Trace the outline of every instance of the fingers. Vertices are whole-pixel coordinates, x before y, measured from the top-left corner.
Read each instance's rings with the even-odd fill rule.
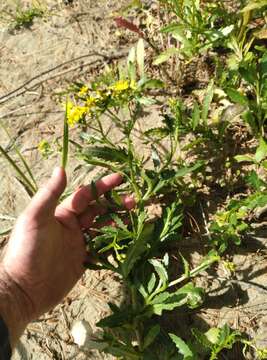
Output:
[[[92,224],[97,216],[106,214],[108,210],[108,208],[107,204],[103,203],[101,204],[94,204],[88,207],[85,212],[82,213],[79,217],[79,223],[81,227],[85,229],[91,227]],[[133,197],[128,195],[126,195],[122,197],[122,203],[125,209],[127,210],[131,210],[135,205],[135,201]]]
[[[91,201],[95,200],[91,186],[83,186],[74,192],[71,196],[66,199],[61,203],[61,207],[78,215],[82,214],[86,210],[88,206]],[[122,181],[122,177],[118,174],[114,173],[115,174],[108,175],[97,181],[95,185],[97,190],[97,195],[99,196],[119,185]]]
[[[66,186],[66,174],[64,168],[58,167],[54,169],[51,177],[47,183],[41,188],[38,191],[32,200],[26,211],[30,216],[37,216],[41,217],[49,215],[53,215],[59,199],[64,190]]]
[[[133,196],[129,195],[124,195],[122,198],[122,202],[124,207],[128,210],[130,210],[134,208],[136,204],[136,202]]]

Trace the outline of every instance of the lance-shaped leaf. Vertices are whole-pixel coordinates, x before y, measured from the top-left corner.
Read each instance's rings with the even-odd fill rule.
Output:
[[[175,344],[179,352],[179,354],[183,355],[183,359],[186,360],[192,360],[196,359],[196,358],[192,349],[179,337],[173,334],[169,334],[170,337]]]
[[[141,255],[145,253],[151,240],[154,230],[154,224],[150,223],[149,223],[144,226],[143,230],[139,236],[135,239],[129,247],[126,254],[126,258],[124,262],[122,263],[121,267],[122,275],[123,275],[125,279],[129,274],[137,261],[140,259]]]
[[[157,315],[161,315],[164,310],[170,311],[176,308],[187,304],[191,308],[195,308],[199,306],[203,303],[204,294],[204,290],[202,288],[196,287],[191,283],[189,283],[184,286],[175,292],[171,293],[167,291],[165,291],[155,296],[151,302],[150,301],[150,306],[149,311]]]

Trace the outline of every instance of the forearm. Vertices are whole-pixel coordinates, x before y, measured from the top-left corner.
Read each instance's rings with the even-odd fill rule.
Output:
[[[19,285],[14,282],[6,272],[0,264],[0,315],[4,321],[9,331],[10,344],[13,348],[25,329],[28,323],[30,316],[28,308],[29,308],[29,303],[26,295],[20,287]]]

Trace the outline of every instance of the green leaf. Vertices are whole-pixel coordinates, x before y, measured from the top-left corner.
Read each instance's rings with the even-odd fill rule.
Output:
[[[254,170],[250,172],[248,176],[246,176],[245,181],[246,179],[247,183],[251,185],[256,191],[260,191],[262,187],[266,188],[266,183],[261,179],[259,177],[255,171]]]
[[[152,128],[144,132],[144,135],[150,137],[154,138],[156,140],[161,140],[167,136],[169,135],[169,130],[165,128],[161,127],[156,127],[158,128]]]
[[[240,66],[239,71],[243,79],[250,84],[254,86],[255,86],[255,84],[258,80],[258,75],[255,67],[251,66],[247,67],[241,67]]]
[[[208,116],[210,108],[214,94],[214,80],[212,79],[209,84],[207,88],[205,97],[203,102],[202,115],[201,113],[202,121],[205,123],[203,124],[207,124]]]
[[[200,123],[200,111],[198,103],[195,100],[194,105],[192,116],[192,129],[195,130],[196,130],[197,127]]]
[[[167,26],[161,29],[161,32],[166,33],[171,33],[175,31],[181,27],[178,23],[174,23],[170,24]]]
[[[144,61],[145,55],[144,40],[141,38],[140,38],[137,44],[136,53],[136,57],[139,74],[141,78],[144,78],[145,74],[144,67]]]
[[[168,273],[165,267],[159,260],[155,259],[150,259],[149,262],[154,268],[163,284],[165,285],[168,281]]]
[[[187,277],[191,276],[190,275],[190,269],[188,261],[184,258],[182,254],[180,252],[180,256],[182,260],[184,268],[184,275]]]
[[[144,342],[143,349],[145,349],[153,343],[158,335],[159,335],[160,331],[160,326],[158,325],[156,325],[151,328],[150,329],[145,337]]]
[[[117,214],[113,213],[112,215],[111,213],[111,217],[115,222],[118,227],[123,230],[127,233],[131,234],[132,233],[128,230],[127,226]]]
[[[179,350],[179,354],[183,355],[185,357],[182,359],[187,360],[194,360],[195,358],[193,351],[190,348],[181,338],[173,334],[169,333],[169,335],[172,340],[175,344],[178,350]]]
[[[150,240],[153,234],[154,228],[154,224],[150,223],[149,223],[144,226],[143,230],[139,236],[133,242],[129,247],[126,254],[126,258],[124,262],[123,262],[121,266],[122,274],[126,279],[129,274],[137,261],[146,250]]]
[[[128,306],[123,309],[118,309],[110,315],[105,318],[100,320],[96,325],[97,326],[103,328],[107,327],[110,328],[120,327],[125,325],[127,324],[131,324],[136,315],[131,306]],[[116,308],[111,309],[114,311],[115,309]]]
[[[237,155],[233,158],[238,162],[254,162],[254,158],[252,156],[246,155]]]
[[[116,149],[105,146],[101,147],[89,147],[84,150],[83,155],[90,158],[94,158],[102,160],[111,162],[124,164],[128,162],[128,156],[124,148],[118,148]]]
[[[204,290],[202,288],[196,287],[191,283],[189,283],[184,286],[176,291],[172,293],[165,291],[157,295],[150,301],[150,305],[152,305],[152,312],[157,315],[161,315],[164,310],[170,311],[176,308],[187,304],[191,308],[195,308],[199,306],[199,305],[203,303],[204,294]]]
[[[158,79],[151,79],[144,81],[141,85],[142,89],[160,89],[165,87],[165,86],[164,82]]]
[[[259,144],[258,149],[257,147],[256,153],[254,157],[255,161],[258,163],[259,163],[267,157],[267,145],[266,141],[262,138],[261,137]]]
[[[153,65],[159,65],[169,60],[170,58],[171,57],[180,53],[180,50],[172,47],[163,52],[159,55],[158,55],[156,59],[154,60]]]
[[[156,296],[155,297],[150,303],[150,308],[148,309],[151,309],[153,314],[161,316],[163,311],[171,311],[178,307],[180,307],[187,304],[187,298],[186,294],[184,294],[170,293],[166,291]]]
[[[207,339],[210,343],[214,344],[218,343],[219,340],[220,330],[219,328],[210,328],[205,334],[205,335]]]
[[[186,175],[191,173],[200,168],[204,165],[204,162],[202,161],[195,161],[197,162],[193,165],[189,167],[185,167],[180,169],[175,173],[174,177],[177,178],[184,177]]]
[[[205,335],[209,333],[204,334],[197,329],[193,328],[191,331],[193,335],[196,339],[199,344],[205,349],[210,349],[212,348],[212,344],[208,336]],[[213,340],[214,338],[214,336],[212,337],[212,331],[210,334]],[[210,329],[211,330],[214,328]],[[219,334],[219,331],[218,332]]]
[[[155,287],[156,281],[156,277],[155,273],[152,273],[151,276],[150,280],[149,280],[147,288],[148,294],[151,294]]]
[[[248,100],[246,96],[242,94],[238,91],[232,88],[228,88],[227,90],[226,88],[226,92],[228,96],[233,103],[237,103],[243,105],[248,105]]]
[[[203,303],[203,301],[205,294],[204,289],[199,287],[195,287],[193,283],[188,283],[177,291],[176,293],[179,294],[186,294],[187,298],[187,304],[191,309],[195,308],[199,306]]]

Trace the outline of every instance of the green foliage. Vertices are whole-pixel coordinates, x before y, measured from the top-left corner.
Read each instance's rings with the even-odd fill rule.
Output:
[[[238,11],[233,11],[221,1],[212,2],[161,0],[162,9],[169,13],[161,27],[162,40],[169,39],[161,47],[149,37],[149,31],[137,32],[141,38],[130,51],[125,63],[108,69],[89,84],[75,83],[67,91],[69,98],[66,105],[65,146],[66,152],[66,126],[76,126],[82,128],[79,141],[71,142],[76,148],[77,157],[87,165],[99,166],[105,171],[119,172],[123,177],[124,183],[118,190],[110,192],[106,197],[111,215],[98,217],[93,228],[94,236],[88,240],[91,254],[96,260],[89,267],[93,269],[108,269],[118,274],[126,289],[127,299],[119,307],[110,303],[110,315],[100,321],[97,325],[103,329],[102,337],[96,342],[101,351],[123,359],[167,360],[209,358],[213,360],[237,342],[250,346],[238,331],[233,331],[226,325],[221,328],[211,328],[205,334],[194,328],[191,339],[183,339],[179,333],[167,335],[160,319],[166,312],[198,308],[205,305],[205,290],[195,285],[194,278],[220,260],[231,244],[240,245],[244,233],[248,230],[255,211],[267,203],[266,179],[263,173],[267,167],[267,148],[265,136],[267,80],[266,49],[256,43],[256,31],[250,29],[248,25],[258,11],[265,10],[265,3],[249,2]],[[198,265],[192,268],[190,256],[184,254],[180,244],[186,234],[188,240],[187,219],[192,208],[202,209],[201,192],[204,188],[211,190],[214,184],[219,185],[225,197],[216,213],[203,221],[206,229],[204,256]],[[194,91],[185,98],[179,90],[181,96],[167,97],[161,102],[158,96],[171,88],[169,70],[178,58],[182,70],[195,60],[203,63],[205,55],[213,63],[214,72],[200,89]],[[254,155],[228,151],[224,158],[225,146],[234,129],[241,124],[257,138],[258,145]],[[146,130],[141,126],[144,113],[153,105],[161,106],[161,122]],[[128,193],[134,194],[136,206],[127,216],[120,197]],[[161,75],[160,80],[147,61],[145,43],[153,49],[152,61]],[[179,253],[179,269],[172,275],[172,252]],[[148,206],[160,206],[160,214],[154,214]],[[240,194],[236,189],[240,182],[245,188],[245,194]],[[120,139],[119,143],[114,141],[113,132],[114,127]],[[138,3],[138,10],[146,12],[146,5]],[[128,9],[136,8],[134,1]],[[249,169],[243,169],[243,165],[250,165]],[[255,349],[259,357],[264,355]],[[96,202],[101,201],[95,193]],[[104,221],[107,225],[99,228]]]

